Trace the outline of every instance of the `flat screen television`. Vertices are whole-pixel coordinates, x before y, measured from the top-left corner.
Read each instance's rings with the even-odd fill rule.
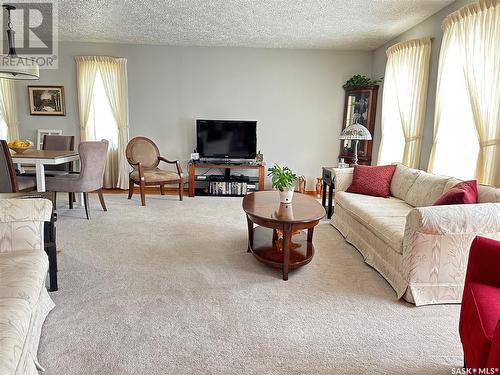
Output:
[[[254,159],[257,152],[257,137],[256,133],[257,121],[212,120],[196,120],[197,146],[197,151],[202,159]]]

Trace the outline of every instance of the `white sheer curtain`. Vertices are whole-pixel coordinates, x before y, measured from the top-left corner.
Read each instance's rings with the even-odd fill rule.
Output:
[[[17,108],[15,94],[15,86],[14,81],[7,79],[0,79],[0,125],[3,129],[0,133],[5,138],[10,141],[19,138],[19,125],[17,113]]]
[[[98,135],[107,132],[102,129],[96,129],[96,127],[111,126],[115,127],[117,136],[116,141],[111,134],[107,138],[110,142],[110,149],[108,153],[108,164],[105,171],[104,182],[106,187],[117,187],[123,189],[128,189],[128,175],[129,167],[125,155],[125,151],[129,138],[128,82],[126,66],[127,60],[123,58],[118,58],[103,56],[80,56],[76,58],[80,116],[80,121],[82,140],[99,140]],[[96,81],[98,85],[98,89],[103,88],[106,95],[106,105],[108,105],[113,116],[113,124],[106,120],[106,109],[98,113],[105,113],[98,118],[96,110],[96,104],[102,108],[102,103],[94,103],[96,99]],[[89,127],[92,122],[93,126]]]
[[[118,154],[117,167],[117,188],[128,189],[129,175],[129,165],[126,159],[125,154],[126,147],[129,140],[129,120],[128,93],[127,60],[123,58],[106,58],[99,66],[103,82],[116,123],[118,130],[118,145],[117,150]]]
[[[441,50],[437,93],[436,97],[435,138],[429,166],[429,171],[465,178],[476,178],[480,183],[500,186],[500,5],[499,1],[481,1],[464,7],[448,16],[443,23],[444,34]]]
[[[425,113],[428,83],[431,42],[430,37],[403,42],[390,47],[386,52],[388,57],[385,74],[382,109],[382,138],[378,158],[378,164],[387,164],[393,162],[400,162],[412,168],[418,168],[420,159],[421,147]]]

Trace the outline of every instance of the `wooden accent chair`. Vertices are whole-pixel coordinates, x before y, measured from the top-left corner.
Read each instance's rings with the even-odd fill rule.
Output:
[[[109,142],[106,140],[99,141],[81,142],[78,148],[81,164],[81,169],[80,173],[71,173],[64,176],[46,177],[46,187],[47,191],[64,192],[70,193],[70,209],[73,209],[74,193],[83,193],[86,217],[89,221],[90,215],[88,192],[97,191],[101,205],[104,211],[107,211],[102,191],[103,178],[107,155],[107,151]]]
[[[145,207],[145,186],[159,186],[161,194],[165,195],[165,184],[178,184],[179,190],[179,199],[183,201],[183,173],[179,160],[172,161],[160,156],[159,150],[156,144],[151,140],[145,137],[135,137],[129,141],[126,150],[126,156],[129,163],[134,169],[129,176],[129,192],[128,199],[131,199],[134,191],[134,184],[139,185],[141,198],[141,204]],[[177,172],[164,170],[158,168],[160,161],[176,165]]]
[[[0,140],[0,193],[14,193],[24,191],[36,190],[36,180],[34,177],[22,176],[16,176],[15,170],[7,143],[5,140]]]

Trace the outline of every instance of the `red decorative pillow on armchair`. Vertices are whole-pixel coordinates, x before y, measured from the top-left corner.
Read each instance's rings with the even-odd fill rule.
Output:
[[[450,189],[440,196],[433,205],[442,205],[465,204],[473,204],[477,203],[478,198],[477,183],[475,180],[461,182],[455,185]]]
[[[390,186],[392,178],[397,165],[375,166],[354,165],[354,167],[352,183],[346,191],[351,193],[355,193],[381,197],[390,197]]]

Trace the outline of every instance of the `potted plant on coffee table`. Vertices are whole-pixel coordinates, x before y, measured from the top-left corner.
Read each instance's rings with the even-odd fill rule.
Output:
[[[291,171],[287,166],[283,167],[276,164],[273,167],[268,169],[269,174],[268,174],[271,178],[272,187],[279,191],[280,199],[280,203],[291,203],[295,186],[297,178],[296,174]]]

